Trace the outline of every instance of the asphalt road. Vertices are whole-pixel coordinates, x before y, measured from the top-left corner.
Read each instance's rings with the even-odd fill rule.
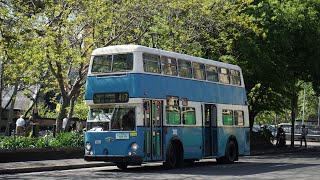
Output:
[[[254,156],[242,157],[240,161],[234,164],[229,164],[221,165],[217,164],[215,160],[204,160],[191,165],[183,167],[185,168],[167,170],[162,167],[160,163],[151,163],[140,166],[130,167],[124,171],[119,170],[117,167],[113,166],[90,168],[75,169],[71,170],[51,171],[32,173],[28,173],[0,175],[0,179],[47,179],[45,180],[55,179],[136,179],[142,180],[143,179],[153,180],[164,179],[188,179],[192,180],[197,179],[275,179],[309,179],[319,179],[320,175],[320,151],[310,152],[300,152]]]

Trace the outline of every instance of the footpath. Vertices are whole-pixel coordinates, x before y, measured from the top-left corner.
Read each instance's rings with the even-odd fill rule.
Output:
[[[0,178],[2,173],[3,174],[26,173],[35,172],[48,171],[61,170],[96,167],[109,166],[114,165],[113,163],[99,162],[87,162],[80,158],[74,159],[68,159],[50,160],[28,161],[12,162],[0,163]],[[295,142],[295,146],[293,148],[289,147],[283,148],[275,148],[256,150],[251,151],[251,156],[256,156],[268,154],[272,154],[287,153],[316,151],[320,151],[320,142],[314,143],[309,143],[307,148],[298,146],[298,142]],[[290,142],[287,142],[287,145],[290,145]]]

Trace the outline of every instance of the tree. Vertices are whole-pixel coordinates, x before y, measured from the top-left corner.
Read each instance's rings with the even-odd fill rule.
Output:
[[[29,23],[24,17],[23,13],[26,8],[22,9],[18,2],[14,1],[6,1],[1,3],[1,15],[0,19],[2,23],[0,29],[1,52],[0,56],[1,64],[1,83],[0,94],[1,98],[4,96],[4,91],[11,91],[7,95],[11,96],[10,100],[6,106],[6,107],[10,107],[6,130],[6,134],[10,133],[9,132],[9,126],[12,122],[13,116],[13,110],[17,93],[25,90],[36,84],[41,76],[43,68],[41,67],[41,63],[36,65],[32,62],[38,57],[32,55],[35,53],[30,53],[38,47],[34,43],[34,42],[31,38],[28,27]],[[2,118],[3,107],[1,107],[0,113]],[[2,99],[0,101],[2,105]]]

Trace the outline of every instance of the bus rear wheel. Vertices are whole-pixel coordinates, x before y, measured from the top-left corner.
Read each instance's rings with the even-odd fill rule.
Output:
[[[237,160],[238,156],[237,151],[238,153],[237,148],[237,147],[234,141],[233,140],[229,141],[226,147],[225,156],[217,158],[216,159],[217,163],[221,164],[232,163]]]
[[[227,164],[228,163],[234,163],[232,162],[236,161],[237,157],[237,148],[235,142],[231,140],[231,141],[228,142],[226,149],[226,156],[225,156]]]

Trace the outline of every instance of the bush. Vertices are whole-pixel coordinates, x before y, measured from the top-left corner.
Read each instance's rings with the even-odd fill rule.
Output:
[[[0,149],[15,149],[36,148],[58,148],[79,147],[83,147],[84,145],[84,137],[83,133],[69,132],[64,132],[66,133],[61,133],[56,135],[54,138],[52,134],[41,137],[36,138],[30,137],[24,137],[20,136],[18,137],[14,137],[0,136]]]

